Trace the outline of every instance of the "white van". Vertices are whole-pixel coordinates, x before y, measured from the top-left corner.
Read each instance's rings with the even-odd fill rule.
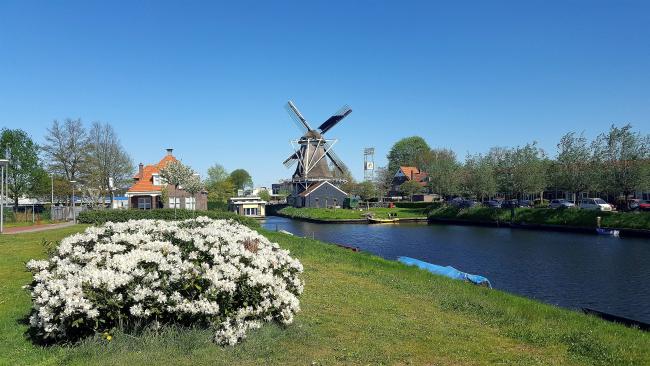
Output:
[[[580,209],[590,210],[607,211],[613,211],[613,206],[609,204],[600,198],[587,198],[580,200],[579,205]]]

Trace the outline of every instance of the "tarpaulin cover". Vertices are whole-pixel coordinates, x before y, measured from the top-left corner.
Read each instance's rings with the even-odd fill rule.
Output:
[[[399,256],[398,261],[405,264],[415,266],[433,273],[451,278],[470,282],[479,285],[486,286],[490,288],[492,287],[488,279],[482,276],[470,274],[460,271],[450,266],[440,266],[409,257]]]

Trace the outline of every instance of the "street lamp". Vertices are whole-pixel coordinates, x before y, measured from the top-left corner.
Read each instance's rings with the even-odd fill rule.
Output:
[[[7,159],[0,159],[0,233],[3,233],[4,229],[4,211],[5,197],[7,193],[7,172],[9,160]]]
[[[74,180],[70,180],[72,181],[68,181],[72,184],[72,207],[73,223],[76,224],[76,219],[75,206],[74,197],[75,199],[74,193],[74,189],[76,181]]]

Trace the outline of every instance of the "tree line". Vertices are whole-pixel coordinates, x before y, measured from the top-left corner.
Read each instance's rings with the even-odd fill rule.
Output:
[[[364,198],[372,198],[388,194],[394,176],[400,166],[415,166],[428,173],[425,190],[446,198],[458,196],[483,200],[499,195],[509,198],[542,197],[544,192],[550,190],[569,192],[575,198],[582,192],[604,195],[612,199],[627,197],[638,191],[650,190],[650,135],[644,135],[628,124],[620,127],[613,125],[590,142],[582,133],[570,132],[561,137],[554,155],[551,156],[534,142],[514,147],[492,147],[485,153],[468,154],[462,162],[451,149],[431,148],[423,138],[418,136],[407,137],[396,142],[389,151],[387,167],[377,169],[375,181],[356,184],[350,189]],[[400,187],[401,193],[407,197],[424,190],[421,185],[408,181]]]

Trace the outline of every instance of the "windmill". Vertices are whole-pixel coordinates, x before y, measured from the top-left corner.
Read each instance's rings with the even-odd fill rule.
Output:
[[[338,123],[352,112],[351,108],[346,105],[325,121],[316,129],[312,128],[291,100],[288,102],[285,108],[303,134],[299,139],[291,141],[295,151],[283,163],[288,169],[297,163],[295,171],[292,177],[292,183],[294,187],[294,195],[305,189],[312,183],[326,181],[342,183],[346,180],[334,176],[329,166],[330,162],[336,170],[343,174],[346,169],[344,164],[332,149],[337,140],[325,138],[324,135]]]

